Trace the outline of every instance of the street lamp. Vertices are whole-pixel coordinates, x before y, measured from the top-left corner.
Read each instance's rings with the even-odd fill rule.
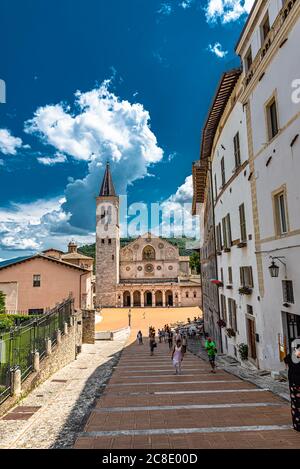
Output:
[[[273,260],[271,265],[269,267],[270,274],[272,278],[278,278],[279,274],[279,266],[275,264],[274,260]]]
[[[131,309],[129,309],[128,316],[128,322],[130,328],[131,326]]]
[[[272,259],[272,262],[270,266],[269,267],[269,271],[272,278],[278,278],[280,269],[278,265],[274,262],[275,258],[277,260],[286,267],[286,263],[281,260],[286,258],[284,257],[276,257],[270,256],[270,259]]]

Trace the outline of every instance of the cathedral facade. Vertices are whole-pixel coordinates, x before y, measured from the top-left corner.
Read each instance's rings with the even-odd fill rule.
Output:
[[[178,248],[167,241],[148,233],[133,240],[121,249],[120,242],[119,213],[119,198],[116,194],[113,183],[108,163],[97,202],[96,219],[96,307],[139,307],[200,306],[201,296],[200,277],[191,275],[188,256],[180,256]]]

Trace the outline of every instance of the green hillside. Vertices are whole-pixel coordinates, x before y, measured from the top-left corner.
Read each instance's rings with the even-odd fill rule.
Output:
[[[179,254],[182,256],[190,256],[192,255],[194,251],[190,249],[186,249],[186,242],[191,240],[188,238],[183,238],[161,238],[164,239],[175,246],[179,248]],[[82,254],[95,258],[95,244],[89,244],[91,245],[86,245],[82,246],[78,249]],[[134,240],[133,238],[121,238],[120,242],[121,248],[128,244]]]

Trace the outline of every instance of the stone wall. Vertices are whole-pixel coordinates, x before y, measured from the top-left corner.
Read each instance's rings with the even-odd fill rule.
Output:
[[[95,343],[95,310],[83,310],[82,313],[82,343],[93,344]]]
[[[81,327],[82,317],[81,311],[75,314],[71,319],[71,326],[68,326],[67,331],[62,331],[61,342],[51,347],[51,354],[40,361],[39,371],[33,372],[22,382],[21,389],[21,394],[17,396],[12,396],[5,400],[0,406],[0,417],[3,415],[21,399],[27,395],[30,391],[46,380],[57,371],[76,359],[78,353],[81,349],[82,341]]]

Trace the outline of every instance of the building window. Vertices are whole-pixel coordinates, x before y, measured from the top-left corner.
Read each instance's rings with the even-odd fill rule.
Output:
[[[236,305],[236,301],[230,298],[228,300],[229,324],[230,326],[236,333],[237,331],[237,320]]]
[[[253,280],[252,267],[250,266],[242,266],[244,267],[240,267],[240,277],[241,287],[253,288]]]
[[[234,140],[234,148],[235,164],[235,168],[238,168],[241,164],[241,160],[240,145],[240,141],[239,132],[235,135]]]
[[[44,309],[28,309],[28,315],[43,315],[44,311]]]
[[[112,242],[112,240],[110,239],[108,239],[108,244],[111,244]]]
[[[226,182],[225,167],[225,163],[224,156],[221,160],[221,176],[222,186],[223,188]]]
[[[286,199],[285,195],[285,191],[281,191],[274,196],[275,219],[276,233],[278,235],[282,235],[288,233],[287,214]]]
[[[228,267],[228,281],[231,286],[233,282],[232,270],[232,267]]]
[[[224,277],[223,268],[221,268],[220,270],[221,280],[223,284],[224,282]]]
[[[40,287],[41,285],[41,277],[38,273],[37,275],[33,275],[33,287]]]
[[[217,250],[219,253],[222,249],[222,237],[221,224],[219,223],[216,227],[216,238]]]
[[[193,294],[195,299],[197,297],[197,293],[195,292]]]
[[[278,133],[279,129],[278,125],[278,121],[277,106],[275,97],[267,104],[266,108],[267,118],[268,132],[269,140],[272,140]]]
[[[226,298],[225,296],[221,294],[220,299],[221,297],[221,317],[226,323],[227,321],[227,313],[226,302]]]
[[[101,243],[104,244],[105,244],[105,240],[103,239],[101,239]]]
[[[227,214],[227,216],[223,218],[222,222],[223,228],[223,248],[226,249],[230,249],[232,244],[231,227],[230,214]]]
[[[288,280],[283,280],[282,282],[283,296],[283,300],[285,303],[289,303],[294,304],[294,303],[293,282]]]
[[[186,298],[189,298],[189,294],[190,293],[186,292]]]
[[[252,315],[253,315],[253,307],[251,305],[247,305],[247,314]]]
[[[243,204],[239,206],[240,225],[241,242],[246,242],[247,240],[247,234],[246,223],[245,212],[245,208],[244,204]]]
[[[268,13],[267,13],[261,25],[261,31],[262,43],[264,43],[270,31],[270,22]]]
[[[247,73],[250,69],[253,61],[252,56],[252,51],[251,47],[250,47],[245,57],[245,63],[246,71]]]
[[[114,254],[113,256],[112,254],[112,260],[116,259],[115,258]]]

